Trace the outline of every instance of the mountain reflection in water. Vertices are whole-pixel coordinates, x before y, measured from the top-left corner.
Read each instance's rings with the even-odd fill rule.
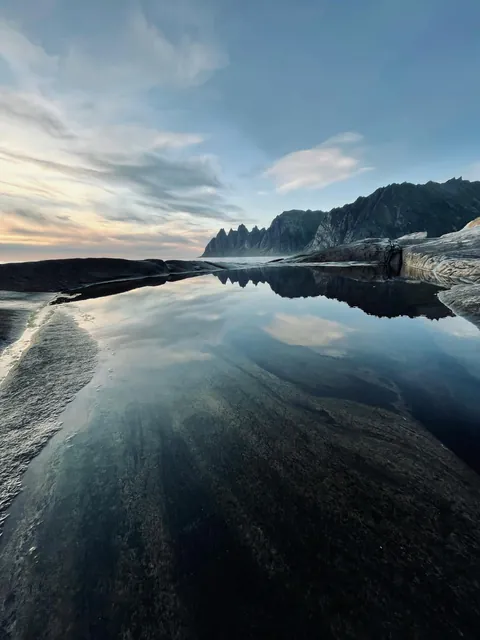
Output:
[[[455,315],[440,302],[436,295],[440,288],[432,284],[388,278],[384,272],[372,266],[330,267],[290,266],[268,266],[220,270],[213,273],[224,285],[228,282],[237,283],[242,287],[246,287],[248,283],[268,283],[274,293],[285,298],[305,298],[322,296],[345,302],[351,307],[359,308],[369,315],[391,318],[401,316],[415,317],[423,316],[433,320]],[[146,287],[158,286],[191,278],[205,277],[204,272],[163,277],[152,277],[103,283],[93,285],[69,292],[73,297],[59,296],[54,303],[66,303],[104,297]]]
[[[303,298],[323,296],[345,302],[351,307],[359,308],[369,315],[391,318],[401,316],[415,317],[423,316],[433,320],[455,315],[439,301],[436,295],[440,288],[430,284],[383,277],[383,273],[376,268],[364,266],[347,268],[285,267],[263,267],[222,271],[214,274],[224,285],[228,282],[237,283],[242,287],[246,287],[248,283],[268,283],[274,293],[282,297],[291,298]]]

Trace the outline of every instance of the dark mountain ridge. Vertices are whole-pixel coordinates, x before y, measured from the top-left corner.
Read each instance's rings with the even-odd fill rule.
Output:
[[[312,251],[370,237],[386,237],[393,238],[419,231],[426,231],[429,236],[437,236],[463,228],[467,223],[480,215],[480,182],[471,182],[458,177],[443,183],[429,182],[420,186],[411,183],[393,184],[378,189],[368,196],[358,198],[355,202],[333,209],[329,212],[293,210],[284,212],[275,218],[268,229],[259,229],[255,226],[250,233],[244,225],[240,225],[236,231],[230,230],[227,234],[223,228],[206,246],[203,257],[225,256],[287,255],[305,251]]]
[[[214,256],[247,256],[270,255],[284,255],[293,254],[303,249],[314,237],[324,212],[320,211],[314,211],[290,210],[276,216],[269,227],[260,229],[256,226],[250,231],[242,224],[235,230],[230,229],[228,233],[222,228],[216,236],[206,246],[203,257]]]

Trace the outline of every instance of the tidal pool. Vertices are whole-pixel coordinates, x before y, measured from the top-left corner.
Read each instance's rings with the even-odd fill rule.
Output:
[[[0,639],[273,638],[474,638],[480,627],[479,583],[480,569],[480,331],[439,303],[434,286],[402,281],[360,281],[308,267],[266,267],[213,274],[56,306],[1,387],[0,455],[11,467],[0,488],[6,492],[8,479],[23,477],[23,490],[12,502],[5,493],[5,523],[0,541]]]

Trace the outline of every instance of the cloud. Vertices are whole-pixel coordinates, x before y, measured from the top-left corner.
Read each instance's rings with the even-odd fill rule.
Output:
[[[44,130],[47,135],[60,138],[72,138],[72,134],[67,128],[59,116],[52,108],[51,104],[42,100],[41,96],[33,94],[26,94],[5,89],[0,89],[0,120],[6,121],[10,118],[18,121],[21,126],[28,124]]]
[[[0,19],[0,61],[7,64],[12,78],[8,85],[0,86],[0,185],[0,247],[78,246],[81,254],[105,244],[106,253],[125,251],[133,242],[139,247],[188,247],[197,254],[216,226],[211,221],[235,222],[240,209],[228,202],[229,190],[223,182],[218,161],[201,148],[207,138],[202,133],[172,130],[158,126],[163,114],[149,109],[147,92],[160,86],[177,91],[200,85],[218,68],[226,64],[226,57],[211,44],[195,37],[168,38],[138,11],[110,41],[104,56],[96,57],[87,43],[74,40],[67,50],[52,55],[13,26]]]
[[[85,182],[101,190],[110,187],[114,195],[116,188],[129,189],[136,198],[135,203],[166,213],[185,213],[189,215],[227,221],[231,219],[231,214],[239,213],[240,209],[225,202],[219,191],[223,186],[207,156],[178,160],[148,152],[141,155],[130,155],[123,154],[118,158],[113,154],[77,154],[76,159],[84,162],[72,164],[48,160],[11,151],[0,146],[0,160],[9,161],[24,166],[29,164],[50,174],[63,176],[74,180],[77,184]],[[109,219],[137,221],[141,218],[133,212],[129,219],[124,210],[119,217],[107,212],[105,217]],[[154,221],[150,215],[150,224]]]
[[[13,217],[18,218],[23,221],[38,223],[43,224],[46,220],[45,215],[37,211],[31,211],[24,209],[14,209],[9,213]]]
[[[95,42],[95,30],[91,32],[91,43],[73,38],[68,40],[68,48],[57,55],[51,55],[39,44],[31,40],[12,23],[0,18],[0,55],[23,86],[34,87],[61,82],[64,87],[78,91],[121,94],[148,90],[154,87],[169,87],[180,88],[195,87],[207,81],[214,72],[228,65],[228,55],[214,43],[200,38],[198,31],[193,35],[183,34],[176,39],[167,37],[155,24],[149,22],[141,9],[135,8],[127,17],[121,29],[108,40],[108,47],[103,37],[100,45]]]
[[[107,49],[103,49],[102,64],[98,65],[98,58],[93,55],[80,44],[74,43],[70,46],[67,55],[63,58],[59,67],[62,81],[66,86],[72,86],[78,89],[105,93],[124,94],[133,91],[146,91],[154,87],[178,88],[183,89],[200,85],[207,81],[214,72],[228,65],[228,56],[214,44],[184,35],[175,40],[169,38],[155,25],[148,21],[142,11],[136,9],[128,18],[123,30]]]
[[[344,132],[331,137],[324,142],[322,146],[329,146],[337,144],[353,144],[358,143],[363,141],[363,137],[361,134],[354,132]]]
[[[58,59],[54,56],[49,55],[42,47],[31,41],[13,25],[0,17],[0,59],[3,59],[7,63],[15,77],[23,85],[37,86],[42,83],[45,79],[51,78],[58,71]]]
[[[193,228],[179,220],[167,222],[160,227],[129,228],[126,232],[122,226],[108,225],[96,229],[60,216],[40,216],[36,211],[12,210],[3,211],[0,227],[0,252],[2,260],[17,259],[40,259],[50,253],[52,257],[67,257],[71,255],[93,255],[141,257],[146,255],[164,257],[179,257],[188,252],[194,255],[200,254],[209,237],[209,233]]]
[[[332,184],[349,178],[371,168],[362,163],[360,150],[357,146],[363,139],[360,134],[352,132],[345,132],[332,137],[317,147],[290,153],[276,161],[264,174],[275,181],[278,192],[283,193],[303,188],[320,189]]]

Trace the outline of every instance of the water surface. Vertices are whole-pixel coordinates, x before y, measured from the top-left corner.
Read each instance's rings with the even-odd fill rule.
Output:
[[[368,283],[304,267],[275,267],[209,275],[58,306],[57,327],[69,325],[59,345],[52,338],[40,352],[68,375],[55,370],[56,392],[61,399],[80,353],[98,358],[93,378],[57,418],[64,425],[27,469],[23,492],[12,505],[0,547],[0,638],[257,638],[460,637],[474,637],[480,621],[477,579],[480,574],[479,491],[480,334],[474,326],[453,314],[437,300],[435,286],[399,281],[376,281],[373,274],[363,274]],[[40,398],[42,381],[30,367],[17,372],[17,388],[33,389]],[[57,348],[67,355],[66,362],[50,354]],[[99,354],[95,356],[88,340],[95,340]],[[16,398],[5,395],[6,408]]]

